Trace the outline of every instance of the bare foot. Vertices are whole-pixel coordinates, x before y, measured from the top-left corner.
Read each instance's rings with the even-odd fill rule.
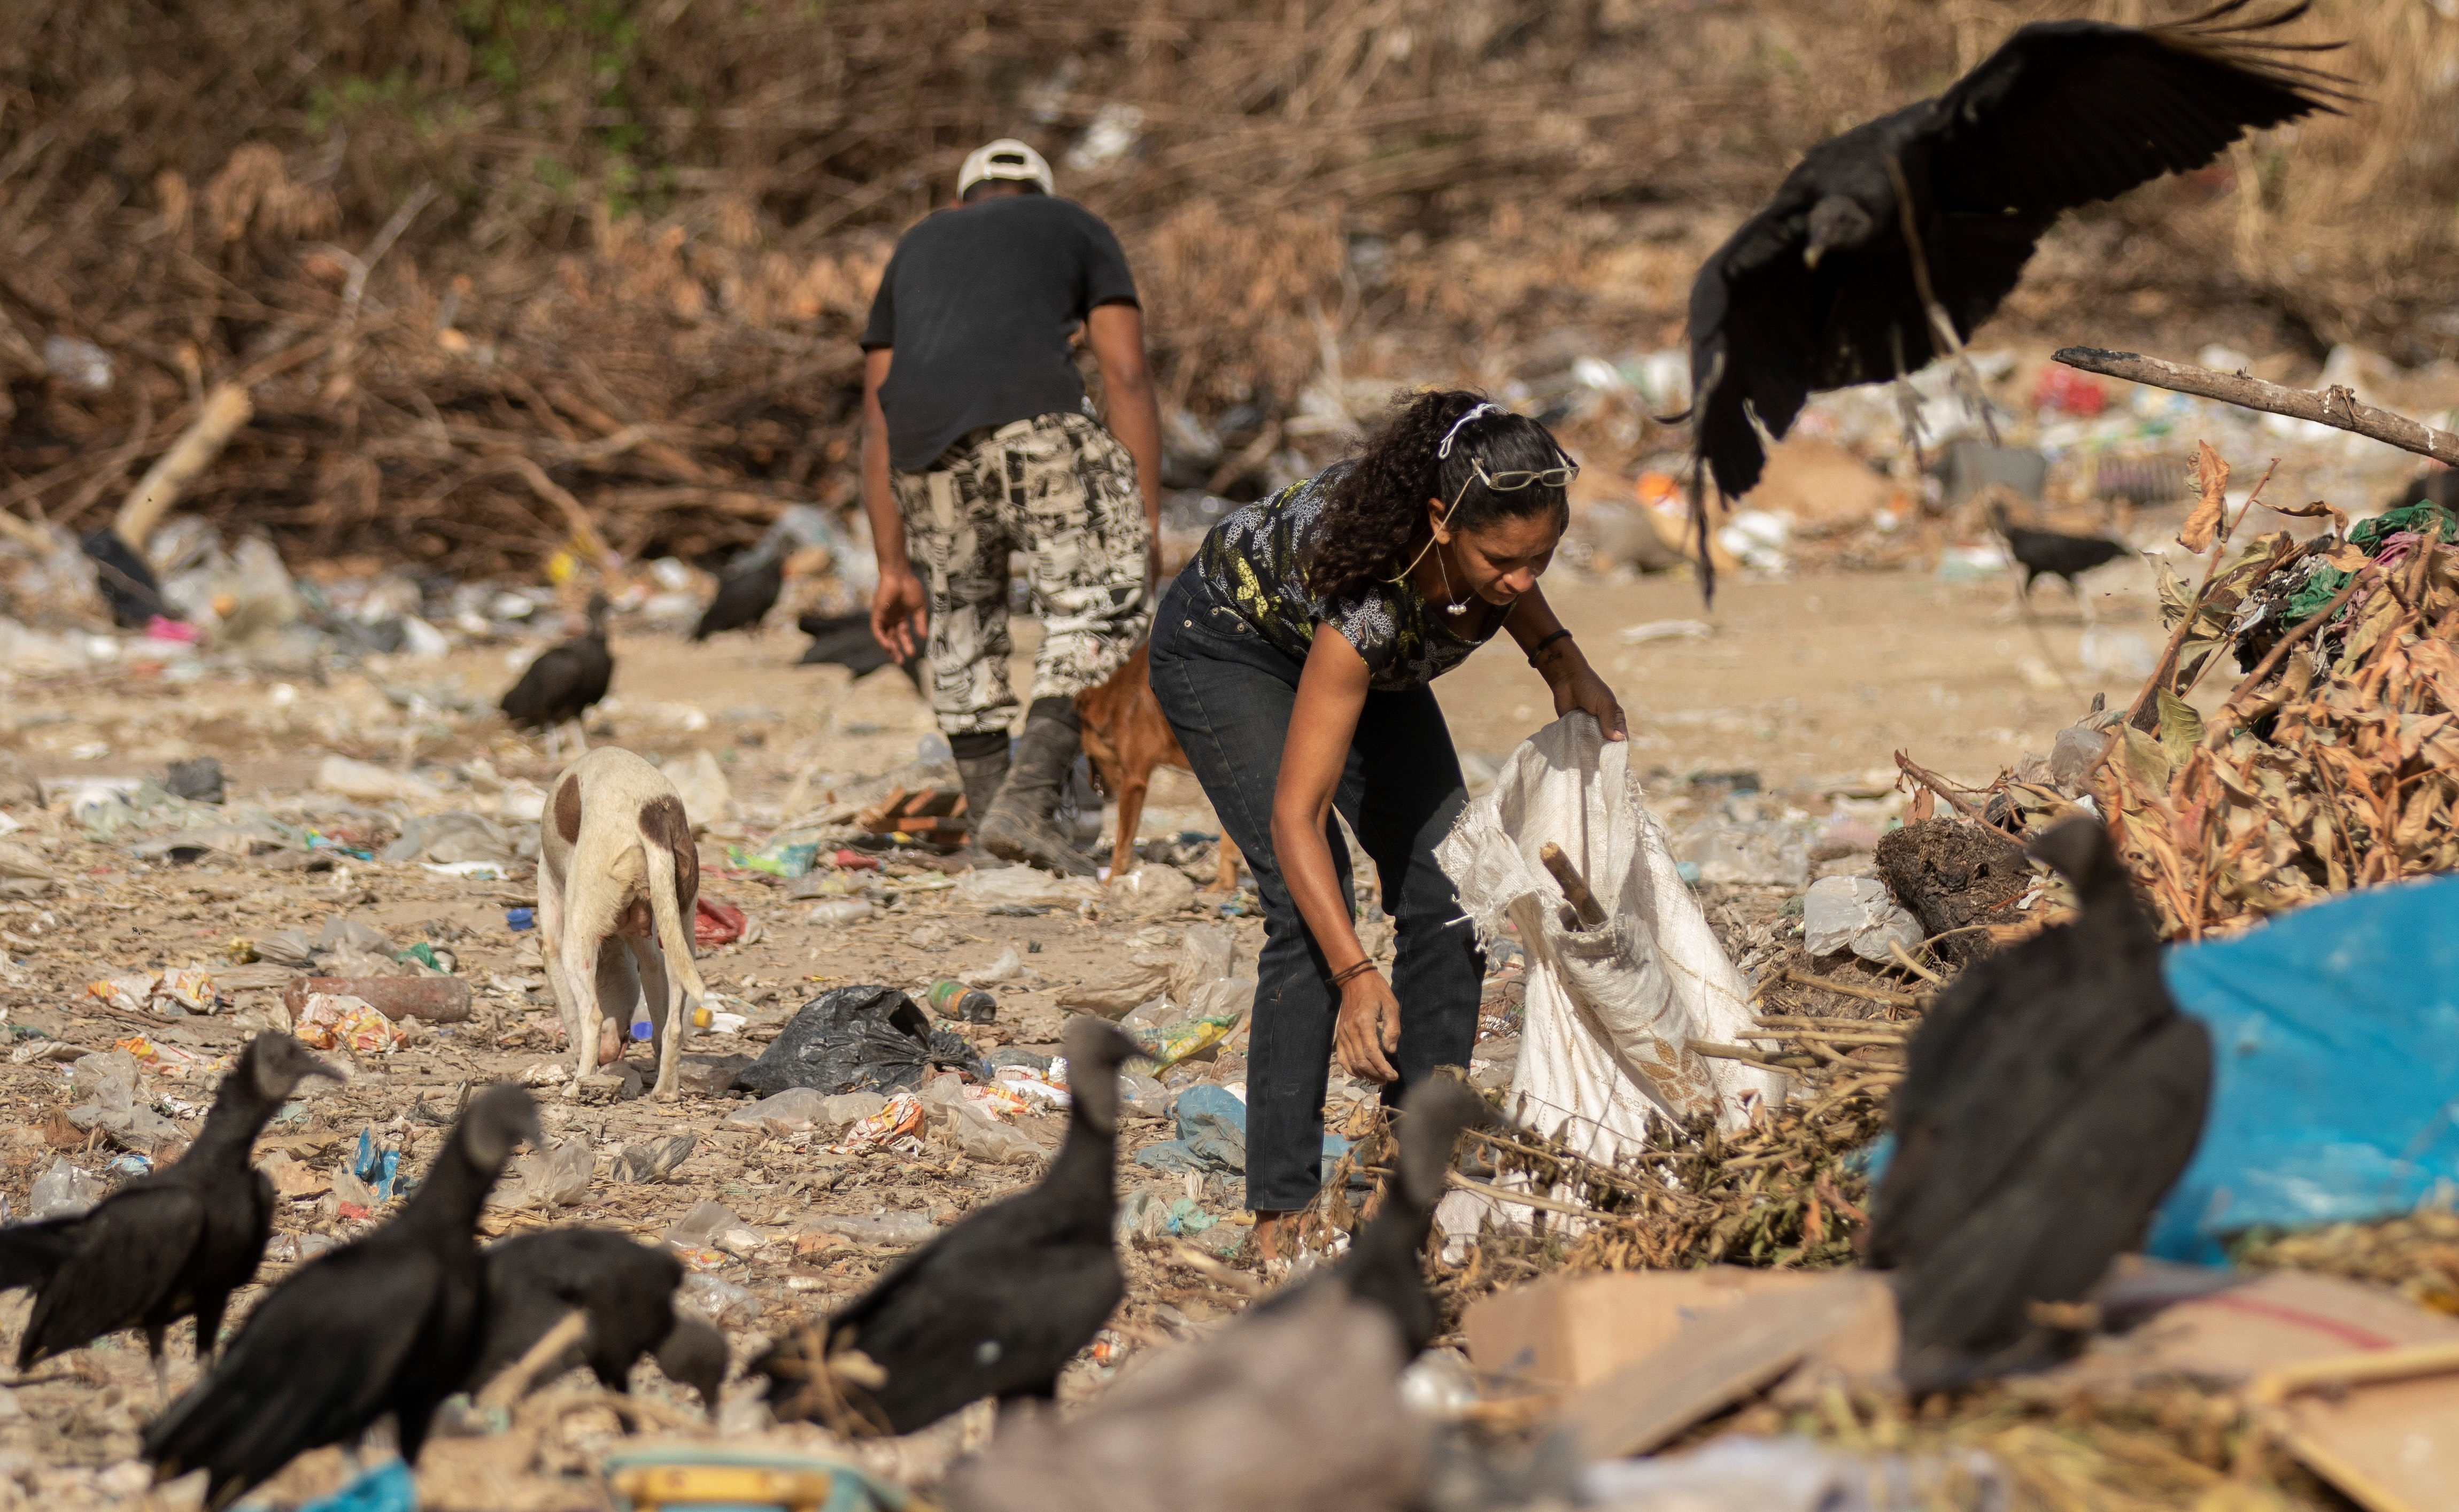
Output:
[[[1269,1265],[1285,1260],[1284,1249],[1293,1246],[1297,1211],[1257,1212],[1253,1231],[1259,1259]]]

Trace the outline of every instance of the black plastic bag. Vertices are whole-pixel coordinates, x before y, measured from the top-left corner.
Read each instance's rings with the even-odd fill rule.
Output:
[[[868,1089],[888,1094],[915,1087],[927,1077],[932,1060],[931,1025],[927,1014],[903,992],[876,983],[831,989],[805,1005],[754,1062],[737,1075],[734,1084],[766,1097],[792,1087],[809,1087],[829,1096]]]

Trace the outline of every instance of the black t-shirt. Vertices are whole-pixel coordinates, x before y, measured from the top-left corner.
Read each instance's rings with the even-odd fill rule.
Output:
[[[1053,196],[1027,194],[999,197],[935,213],[909,230],[899,242],[870,310],[863,347],[894,349],[891,372],[879,394],[889,426],[892,465],[900,472],[926,472],[955,441],[975,429],[1081,409],[1085,395],[1068,347],[1071,332],[1098,304],[1137,302],[1124,253],[1107,224],[1081,205]]]

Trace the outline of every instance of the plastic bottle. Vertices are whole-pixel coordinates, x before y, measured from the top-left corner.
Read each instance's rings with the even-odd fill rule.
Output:
[[[997,1018],[997,1000],[991,994],[952,979],[943,979],[934,983],[929,990],[928,998],[932,1009],[943,1018],[976,1023],[991,1023]]]

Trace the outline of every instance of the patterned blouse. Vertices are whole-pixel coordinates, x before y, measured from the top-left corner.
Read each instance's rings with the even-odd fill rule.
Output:
[[[1385,692],[1413,691],[1453,668],[1503,626],[1507,613],[1491,615],[1482,634],[1471,640],[1410,582],[1375,581],[1355,595],[1324,602],[1306,586],[1304,564],[1332,487],[1348,464],[1344,463],[1241,509],[1212,528],[1184,576],[1207,606],[1233,611],[1277,650],[1300,662],[1307,658],[1317,623],[1328,623],[1354,647],[1370,670],[1370,689]]]

